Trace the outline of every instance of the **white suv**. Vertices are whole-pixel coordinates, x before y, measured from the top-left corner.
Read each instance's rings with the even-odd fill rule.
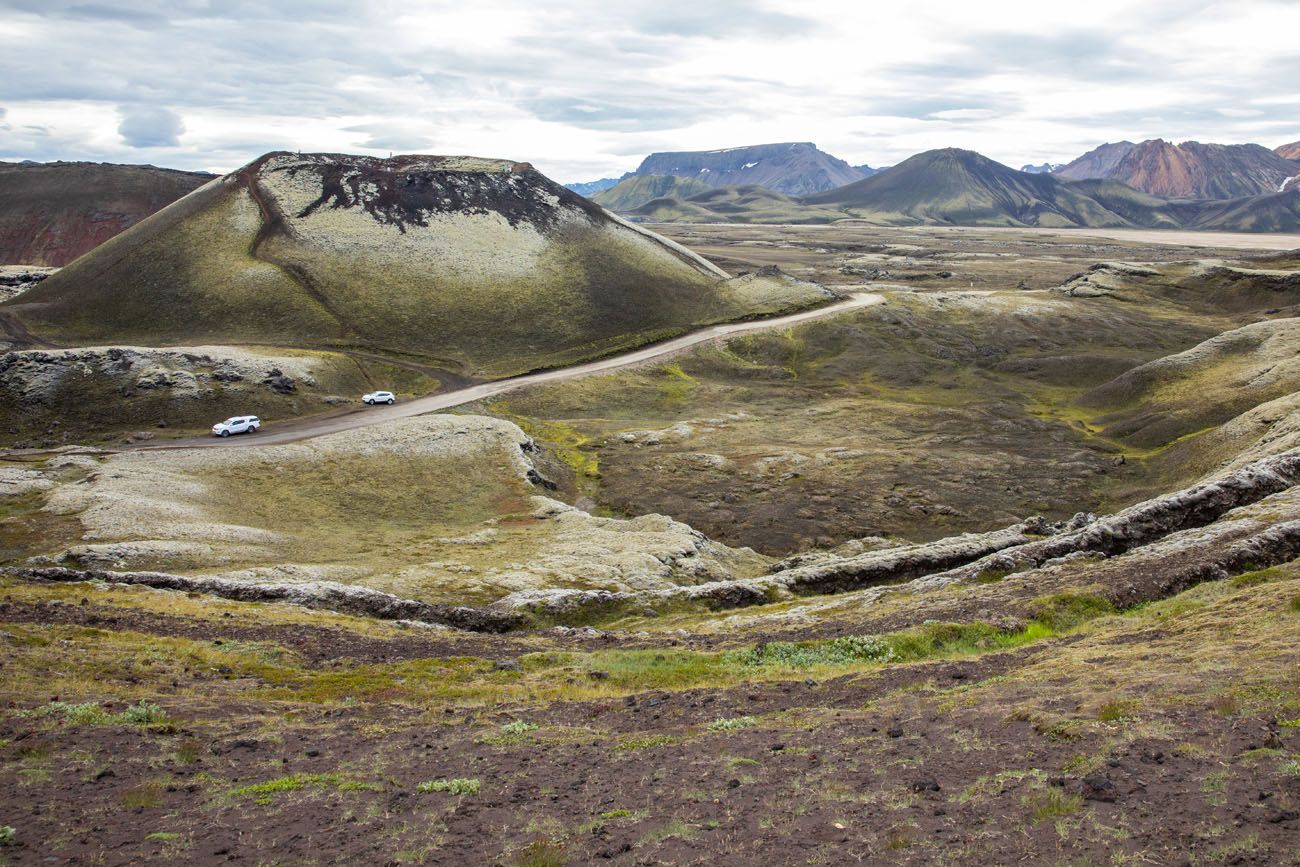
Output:
[[[255,416],[242,416],[229,418],[224,421],[213,426],[212,431],[214,436],[227,437],[232,434],[245,433],[255,433],[259,428],[261,423],[259,418]]]
[[[365,404],[372,405],[383,403],[391,405],[395,403],[395,397],[393,393],[389,391],[376,391],[364,395],[362,399]]]

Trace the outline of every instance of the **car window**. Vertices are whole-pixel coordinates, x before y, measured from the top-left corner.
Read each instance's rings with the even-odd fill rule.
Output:
[[[226,420],[221,424],[229,425],[233,425],[239,423],[239,419],[233,417]]]

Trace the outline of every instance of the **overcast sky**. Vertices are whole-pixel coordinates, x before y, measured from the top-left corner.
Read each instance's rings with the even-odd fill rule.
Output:
[[[1300,1],[1094,0],[1087,2],[819,2],[775,0],[480,0],[449,2],[366,0],[0,0],[0,159],[88,159],[227,171],[268,150],[465,153],[530,161],[563,182],[620,175],[651,151],[705,149],[779,141],[811,141],[854,164],[889,165],[923,149],[969,147],[1010,165],[1068,160],[1104,141],[1153,138],[1275,145],[1300,139]]]

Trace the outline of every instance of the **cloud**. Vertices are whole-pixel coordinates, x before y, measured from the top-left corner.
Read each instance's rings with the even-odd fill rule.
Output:
[[[356,142],[356,147],[373,150],[385,150],[393,152],[410,153],[428,152],[432,147],[435,140],[421,124],[396,121],[387,121],[354,125],[346,128],[346,131],[364,133],[366,137]]]
[[[185,130],[181,116],[167,108],[159,106],[123,106],[119,109],[122,117],[117,131],[127,145],[134,148],[167,147],[178,147],[179,137]]]
[[[971,121],[986,120],[997,116],[999,112],[989,109],[964,108],[947,110],[932,113],[930,117],[940,120]]]
[[[0,39],[23,50],[8,53],[0,85],[0,159],[140,161],[149,148],[166,148],[148,159],[180,167],[229,170],[273,149],[478,153],[530,161],[561,181],[620,175],[653,150],[718,148],[756,142],[809,140],[854,164],[890,164],[932,147],[967,146],[1007,164],[1062,162],[1107,140],[1152,138],[1275,142],[1300,138],[1296,114],[1300,59],[1286,40],[1260,40],[1258,33],[1300,33],[1300,3],[1258,0],[1218,3],[1207,0],[1092,0],[1083,18],[1074,4],[1012,0],[979,4],[953,0],[916,4],[811,4],[797,0],[559,0],[541,5],[532,0],[425,1],[370,0],[0,0]]]

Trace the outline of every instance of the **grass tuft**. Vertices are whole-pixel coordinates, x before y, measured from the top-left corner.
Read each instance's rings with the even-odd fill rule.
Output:
[[[1033,603],[1031,609],[1034,619],[1056,632],[1063,632],[1076,627],[1092,619],[1116,613],[1114,605],[1103,597],[1093,594],[1063,593],[1036,598]]]
[[[479,795],[481,787],[479,779],[452,778],[454,779],[442,779],[422,782],[417,785],[417,791],[424,794],[438,792],[442,792],[457,795]]]
[[[1075,814],[1081,807],[1083,802],[1082,796],[1067,793],[1057,788],[1049,788],[1025,797],[1023,802],[1029,809],[1030,815],[1034,822],[1039,823]]]

